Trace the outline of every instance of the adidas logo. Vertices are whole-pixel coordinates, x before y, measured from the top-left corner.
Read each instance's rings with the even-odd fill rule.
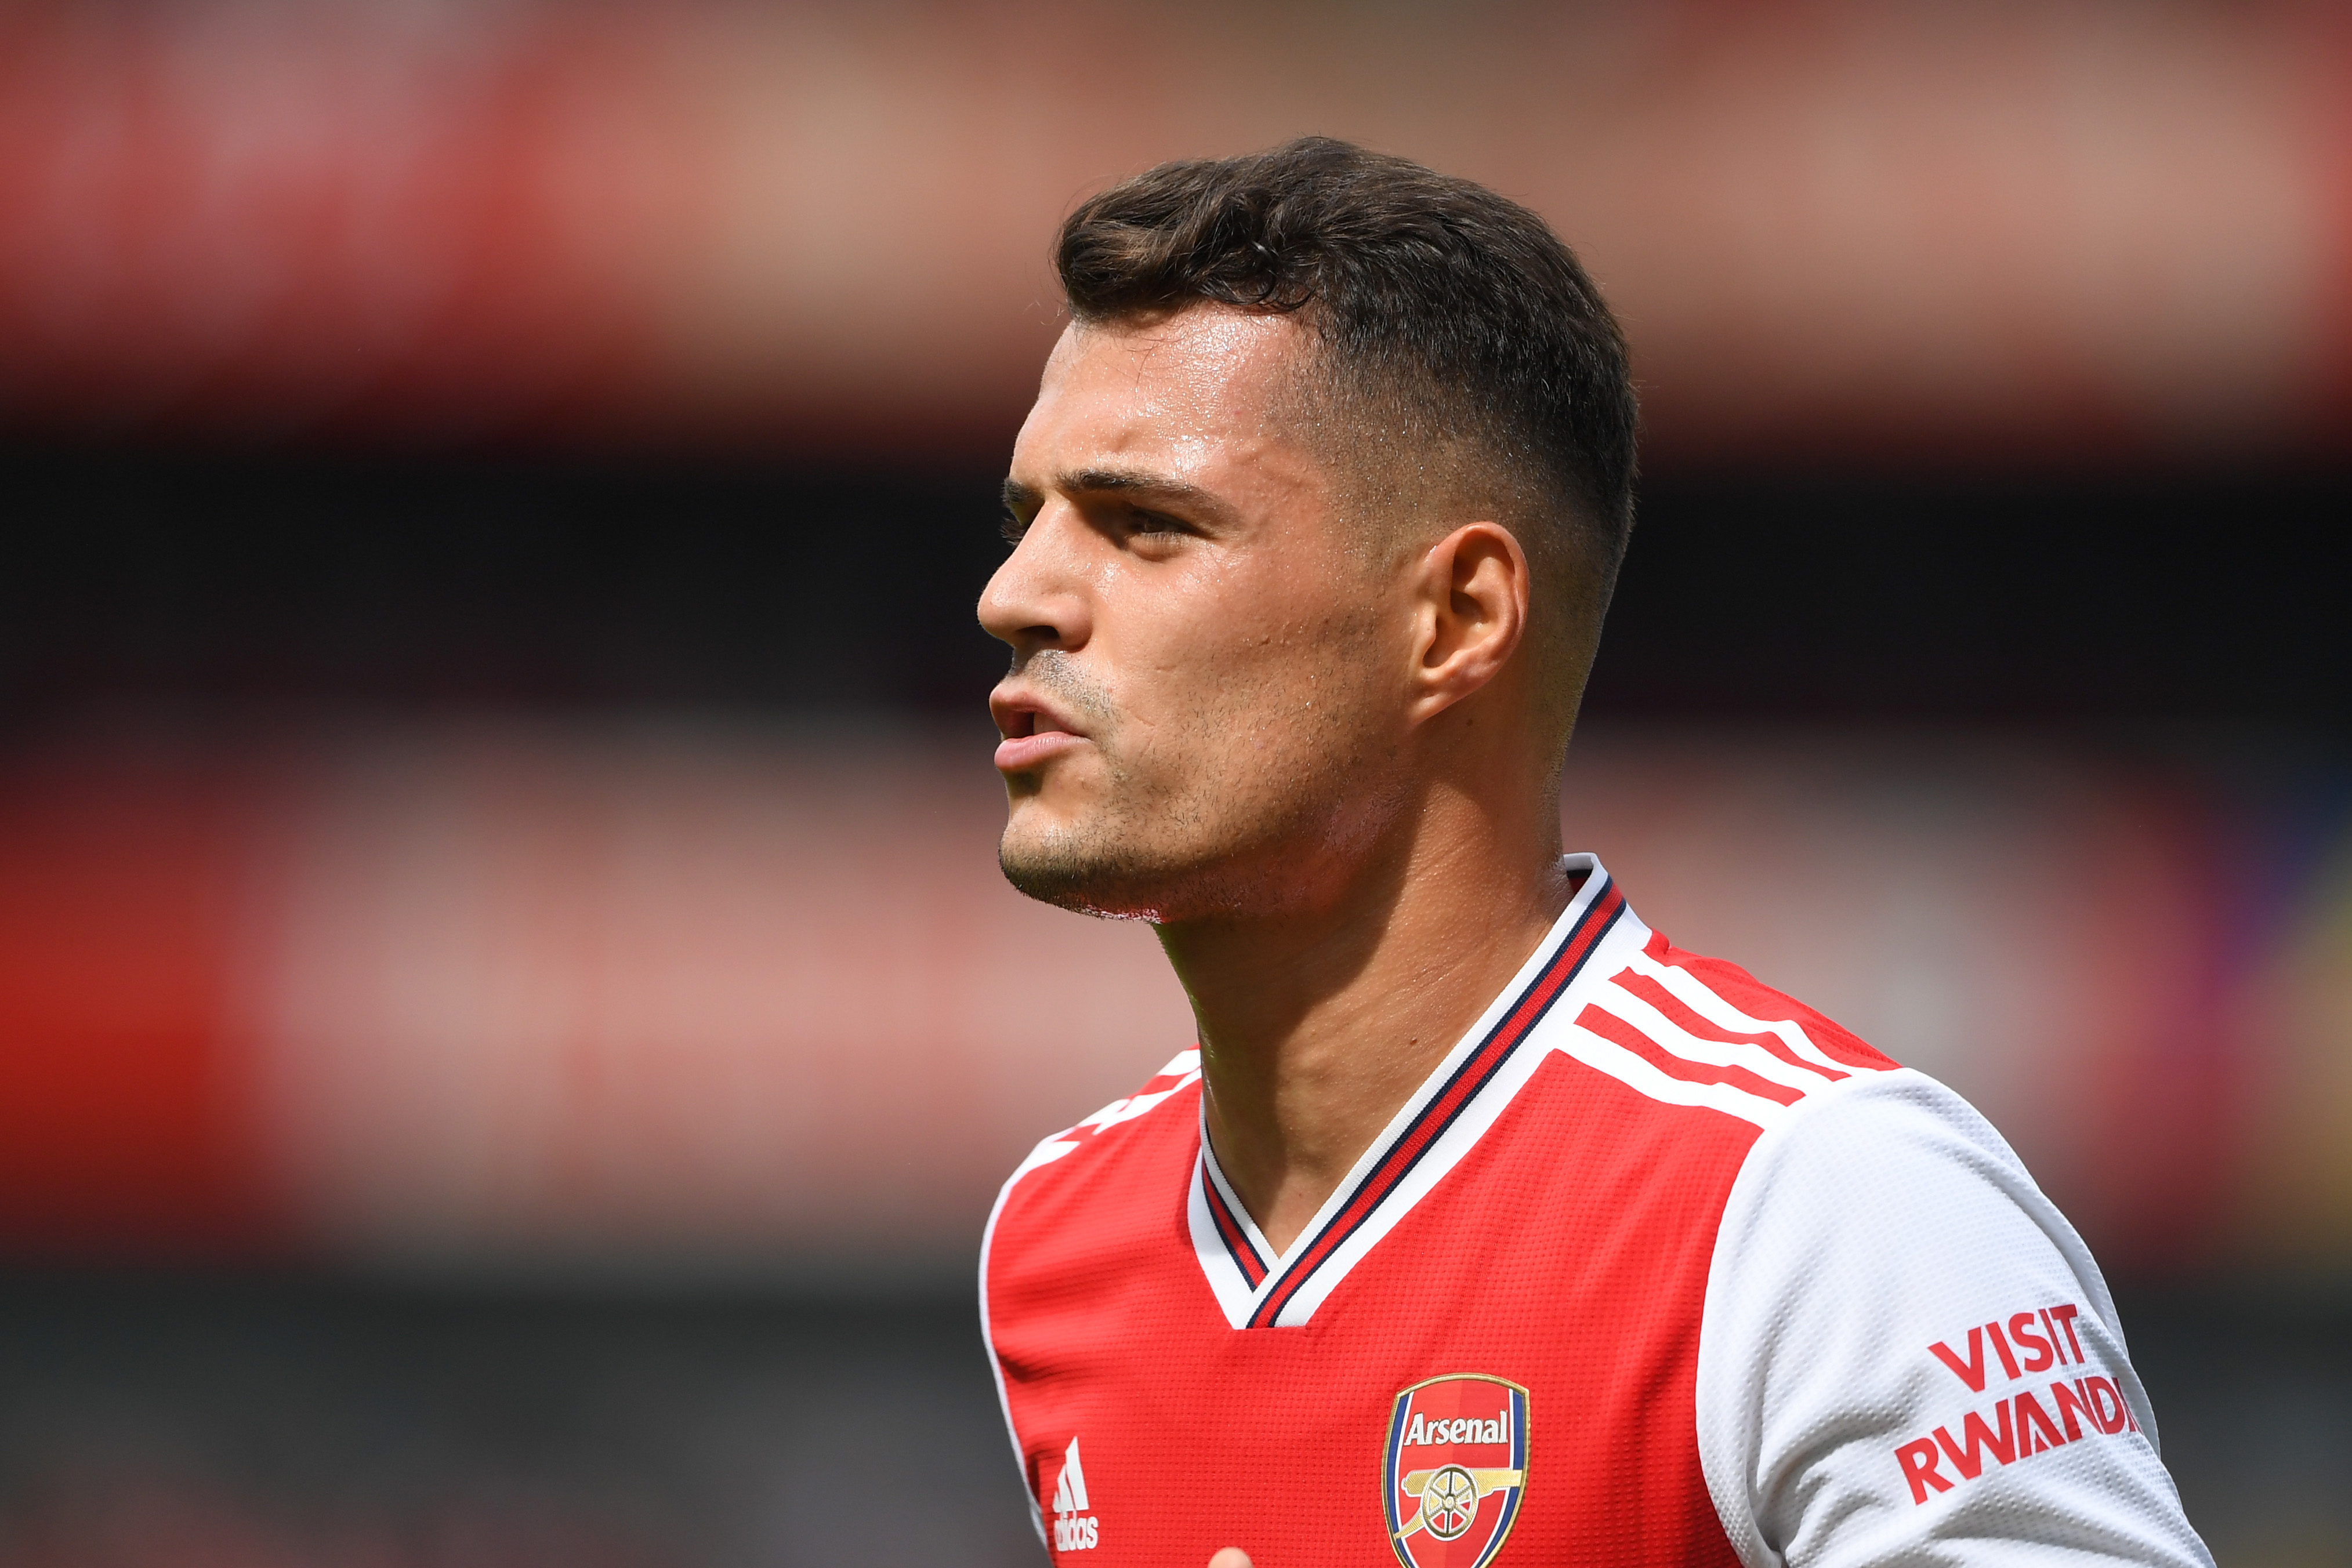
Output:
[[[1075,1436],[1066,1453],[1064,1464],[1054,1492],[1053,1543],[1056,1552],[1095,1549],[1098,1541],[1098,1521],[1087,1511],[1090,1507],[1077,1440]]]

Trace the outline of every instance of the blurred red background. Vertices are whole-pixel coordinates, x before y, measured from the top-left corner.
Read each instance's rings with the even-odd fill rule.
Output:
[[[484,1268],[888,1266],[964,1253],[1003,1174],[1034,1139],[1114,1098],[1192,1038],[1183,1000],[1144,929],[1085,921],[1025,903],[997,878],[992,852],[1000,797],[972,730],[703,725],[389,732],[255,762],[52,754],[14,770],[4,819],[5,1239],[20,1247],[261,1250]],[[1570,842],[1599,845],[1649,918],[1680,940],[1739,957],[1971,1095],[2118,1267],[2333,1263],[2352,1254],[2352,1079],[2340,1065],[2352,985],[2350,836],[2280,880],[2277,821],[2194,770],[2097,760],[1981,737],[1736,738],[1708,732],[1599,732],[1579,745],[1564,815]]]
[[[2352,372],[2352,30],[2334,7],[2305,5],[1476,5],[1437,15],[1411,6],[903,5],[299,4],[219,0],[180,5],[29,4],[0,21],[0,404],[21,427],[539,436],[937,454],[942,442],[992,455],[1055,329],[1045,238],[1078,193],[1167,157],[1234,152],[1314,131],[1402,149],[1529,201],[1581,249],[1628,323],[1648,393],[1654,457],[2197,455],[2340,451]]]

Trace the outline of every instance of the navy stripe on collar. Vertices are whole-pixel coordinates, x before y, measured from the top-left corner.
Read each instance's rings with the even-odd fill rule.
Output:
[[[1225,1200],[1204,1156],[1200,1176],[1203,1195],[1212,1220],[1229,1255],[1253,1291],[1266,1277],[1267,1270],[1242,1223]]]
[[[1310,1242],[1283,1265],[1280,1280],[1251,1312],[1246,1327],[1269,1327],[1307,1281],[1374,1212],[1496,1074],[1579,973],[1626,905],[1612,878],[1507,1014],[1468,1056],[1358,1185],[1344,1206]],[[1212,1216],[1217,1218],[1221,1235],[1234,1216],[1222,1210],[1213,1181],[1208,1183]],[[1243,1273],[1255,1290],[1260,1278],[1243,1263]],[[1251,1251],[1244,1236],[1243,1252]]]

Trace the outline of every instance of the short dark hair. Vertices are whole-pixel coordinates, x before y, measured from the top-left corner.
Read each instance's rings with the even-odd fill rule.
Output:
[[[1522,540],[1540,569],[1554,555],[1588,600],[1587,658],[1631,531],[1638,410],[1622,335],[1588,274],[1539,215],[1474,183],[1329,138],[1306,138],[1249,156],[1169,162],[1103,191],[1069,214],[1058,235],[1055,258],[1073,320],[1085,324],[1122,321],[1213,302],[1246,309],[1303,313],[1318,338],[1327,371],[1349,385],[1357,401],[1402,413],[1410,439],[1458,445],[1496,501],[1534,515],[1501,519],[1554,536]]]

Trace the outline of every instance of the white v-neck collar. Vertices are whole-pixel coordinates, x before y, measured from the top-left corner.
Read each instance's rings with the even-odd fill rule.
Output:
[[[1562,864],[1587,879],[1535,952],[1367,1149],[1285,1254],[1275,1253],[1219,1168],[1206,1134],[1204,1087],[1199,1151],[1190,1181],[1188,1220],[1194,1254],[1232,1327],[1293,1326],[1306,1322],[1339,1282],[1475,1145],[1538,1066],[1544,1051],[1520,1048],[1538,1023],[1561,1002],[1622,964],[1593,960],[1603,946],[1638,948],[1646,936],[1596,857],[1571,853]]]

